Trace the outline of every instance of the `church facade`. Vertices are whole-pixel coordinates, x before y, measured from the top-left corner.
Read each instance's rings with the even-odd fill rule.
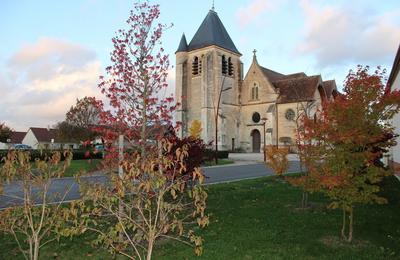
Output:
[[[184,34],[176,52],[176,83],[175,94],[182,107],[177,111],[176,120],[182,122],[179,136],[187,136],[192,121],[199,120],[203,128],[201,137],[206,142],[217,142],[219,150],[241,150],[247,152],[261,152],[263,145],[292,145],[295,141],[295,131],[299,123],[300,114],[305,113],[311,117],[315,116],[322,103],[334,98],[337,94],[335,80],[323,81],[320,75],[308,76],[303,72],[286,75],[273,71],[258,64],[255,50],[253,56],[253,60],[248,71],[244,75],[243,64],[240,59],[242,55],[237,49],[218,16],[214,10],[210,10],[192,39],[188,44]],[[218,128],[217,137],[215,129],[216,121]]]

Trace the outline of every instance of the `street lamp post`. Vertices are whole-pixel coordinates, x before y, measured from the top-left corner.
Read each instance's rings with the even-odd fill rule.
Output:
[[[220,106],[221,99],[222,93],[223,92],[228,90],[232,88],[233,87],[229,87],[224,89],[223,88],[225,77],[224,78],[221,88],[219,92],[215,114],[215,163],[217,166],[218,162],[218,116],[219,116],[218,114]]]
[[[263,123],[263,148],[264,162],[266,162],[266,137],[265,139],[266,135],[266,127],[267,117],[266,119],[265,117],[261,119]]]

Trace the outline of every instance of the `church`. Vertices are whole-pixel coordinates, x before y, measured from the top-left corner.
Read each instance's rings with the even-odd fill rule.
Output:
[[[183,34],[176,52],[176,85],[175,92],[177,99],[181,106],[176,115],[176,119],[183,123],[178,136],[186,136],[193,121],[197,120],[201,122],[202,128],[201,138],[206,142],[217,142],[219,150],[241,151],[259,153],[264,145],[292,146],[295,142],[295,131],[302,113],[314,118],[323,101],[330,101],[338,94],[336,84],[334,80],[323,81],[321,75],[307,75],[301,72],[286,75],[269,69],[260,65],[257,61],[256,51],[254,51],[252,63],[248,71],[244,73],[241,58],[242,54],[237,49],[216,12],[211,8],[188,45],[185,35]],[[215,127],[217,122],[218,129],[217,136]]]

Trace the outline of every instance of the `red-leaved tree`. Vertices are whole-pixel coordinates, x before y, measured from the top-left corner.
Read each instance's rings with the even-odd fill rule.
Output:
[[[353,238],[353,217],[355,205],[370,203],[385,203],[386,199],[379,196],[379,184],[384,176],[391,173],[383,167],[381,160],[383,155],[391,146],[395,145],[395,135],[390,121],[400,108],[400,91],[391,91],[385,85],[385,71],[378,68],[372,74],[369,67],[358,66],[356,71],[350,71],[345,81],[344,93],[338,96],[334,101],[323,104],[323,109],[319,112],[320,116],[315,119],[304,118],[304,129],[300,136],[303,144],[300,148],[305,156],[305,163],[309,174],[290,181],[294,184],[305,187],[310,191],[323,191],[332,201],[329,207],[343,209],[343,220],[341,235],[346,241],[351,242]]]
[[[162,138],[165,127],[170,124],[175,106],[173,97],[160,97],[159,93],[168,86],[167,81],[168,70],[170,65],[168,57],[161,45],[161,37],[163,32],[169,26],[156,22],[160,14],[159,5],[150,5],[146,0],[141,4],[136,4],[127,21],[128,29],[120,29],[112,40],[114,48],[111,54],[112,65],[106,68],[107,76],[101,76],[99,87],[109,102],[111,109],[101,114],[101,123],[109,127],[101,129],[109,139],[115,139],[116,134],[124,134],[125,138],[144,153],[149,146],[147,140],[153,140]]]
[[[150,4],[146,1],[140,1],[134,5],[127,22],[127,28],[119,30],[112,40],[114,48],[111,54],[112,65],[106,68],[107,76],[101,76],[100,89],[108,101],[110,109],[100,114],[100,131],[107,142],[108,152],[112,159],[117,159],[120,172],[117,176],[111,171],[110,182],[107,186],[88,183],[80,185],[86,198],[92,202],[90,205],[82,203],[80,219],[78,230],[85,231],[90,230],[96,232],[98,236],[95,242],[115,253],[121,254],[131,259],[151,259],[154,246],[161,238],[172,239],[194,246],[196,254],[201,254],[203,241],[194,231],[193,226],[205,227],[209,222],[207,214],[205,214],[207,194],[200,184],[205,180],[197,161],[192,161],[191,155],[198,148],[201,159],[203,144],[193,140],[180,140],[173,136],[172,117],[176,106],[172,97],[160,98],[160,91],[167,87],[167,73],[169,66],[169,60],[161,45],[161,36],[167,26],[157,22],[160,14],[159,6]],[[124,135],[125,141],[129,142],[131,151],[117,157],[115,146],[116,140],[119,135]],[[107,225],[96,225],[106,219]]]

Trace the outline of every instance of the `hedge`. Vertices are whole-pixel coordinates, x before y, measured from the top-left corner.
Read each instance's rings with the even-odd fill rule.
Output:
[[[210,149],[206,149],[204,153],[204,157],[208,159],[211,159],[215,157],[215,150]],[[218,151],[217,157],[220,159],[227,159],[229,155],[229,151]]]
[[[94,151],[86,150],[73,150],[73,160],[77,160],[96,159],[100,159],[102,158],[102,154],[101,152],[95,153],[92,152]],[[52,155],[52,153],[57,150],[30,150],[31,161],[33,161],[37,159],[43,160],[48,157]],[[10,150],[0,150],[0,160],[1,160],[6,156],[9,151]],[[65,160],[63,154],[61,160]],[[60,151],[61,153],[62,155],[62,151]]]

